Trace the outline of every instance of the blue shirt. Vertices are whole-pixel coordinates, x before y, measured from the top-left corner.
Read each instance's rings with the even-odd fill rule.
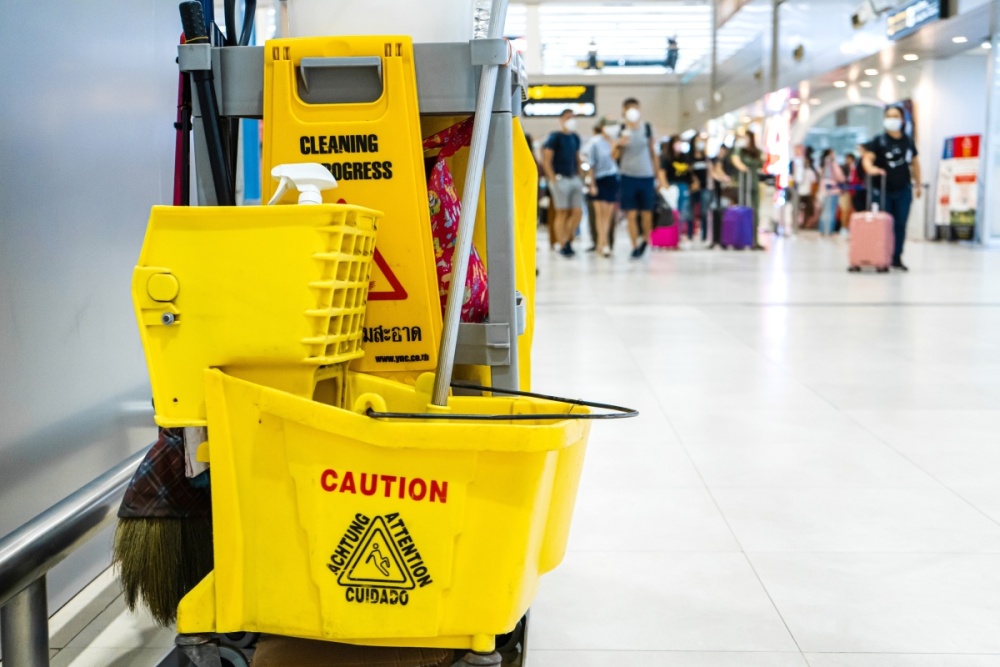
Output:
[[[593,170],[594,178],[597,179],[617,175],[619,170],[616,162],[613,157],[613,150],[611,145],[605,137],[601,136],[596,136],[590,144],[587,156],[591,164]]]
[[[578,175],[577,157],[581,144],[579,136],[574,133],[565,133],[558,131],[552,133],[544,144],[543,148],[553,150],[553,156],[552,162],[554,174],[571,177]]]

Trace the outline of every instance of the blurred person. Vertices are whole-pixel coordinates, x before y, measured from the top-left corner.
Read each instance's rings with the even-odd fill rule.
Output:
[[[863,207],[855,207],[856,194],[863,184],[862,170],[859,166],[856,155],[848,152],[845,156],[844,164],[842,168],[845,179],[843,190],[840,200],[841,224],[841,231],[845,232],[849,230],[850,217],[857,211],[863,210]]]
[[[645,253],[652,224],[652,213],[656,204],[656,185],[659,178],[661,188],[666,186],[662,175],[656,167],[657,160],[653,129],[648,122],[641,122],[642,115],[638,99],[628,97],[623,103],[624,121],[619,139],[615,144],[613,158],[619,162],[620,184],[620,203],[627,216],[630,236],[633,244],[632,259],[638,259]]]
[[[546,141],[543,148],[543,169],[548,181],[550,194],[555,211],[554,226],[557,243],[561,245],[559,252],[566,257],[573,257],[575,253],[571,244],[582,217],[583,195],[583,184],[580,174],[581,169],[579,152],[581,145],[580,137],[576,133],[577,123],[573,110],[567,109],[560,115],[560,130],[553,132]]]
[[[703,242],[707,240],[709,213],[711,203],[712,185],[710,178],[709,161],[706,151],[706,140],[701,136],[696,136],[692,142],[688,154],[688,159],[691,166],[692,176],[691,186],[693,207],[692,218],[697,220],[700,226],[700,235]]]
[[[750,179],[750,200],[747,204],[753,211],[753,239],[752,250],[763,250],[758,237],[760,218],[760,176],[764,163],[764,157],[762,152],[757,146],[754,132],[747,130],[744,135],[737,137],[735,144],[736,149],[733,154],[732,161],[736,168]]]
[[[689,239],[693,237],[693,221],[690,192],[693,179],[690,161],[679,136],[674,135],[661,145],[661,150],[659,164],[668,187],[676,187],[678,195],[677,200],[677,208],[680,219],[687,227]]]
[[[736,193],[732,187],[737,169],[733,166],[731,149],[723,142],[716,156],[709,161],[709,177],[713,185],[712,192],[712,244],[708,247],[713,248],[721,244],[721,222],[723,211],[726,205],[723,200],[729,192]]]
[[[819,178],[814,162],[812,151],[807,149],[803,155],[801,172],[796,178],[796,187],[798,191],[802,213],[801,228],[810,228],[816,212],[816,195],[818,190]]]
[[[902,107],[890,106],[885,109],[883,121],[885,132],[865,145],[863,164],[865,173],[883,177],[871,183],[873,190],[884,193],[886,212],[893,216],[895,241],[891,267],[903,271],[908,270],[902,261],[908,219],[914,195],[919,198],[922,194],[921,171],[917,148],[911,138],[904,133],[905,117]],[[883,195],[873,192],[872,201],[878,201]]]
[[[599,253],[604,257],[611,257],[611,247],[610,234],[615,214],[615,208],[619,192],[619,168],[613,156],[614,147],[611,141],[616,126],[603,119],[595,127],[595,137],[589,141],[585,156],[591,166],[588,179],[589,192],[595,208],[595,245]]]
[[[836,215],[841,193],[841,186],[845,181],[843,172],[837,162],[835,153],[832,148],[828,148],[823,151],[821,159],[821,181],[822,211],[819,224],[819,230],[821,235],[825,236],[833,233],[836,220]]]

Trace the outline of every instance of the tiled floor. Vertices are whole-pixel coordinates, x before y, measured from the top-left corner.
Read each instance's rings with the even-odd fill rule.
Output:
[[[758,667],[1000,667],[1000,287],[1000,252],[913,242],[907,254],[910,275],[847,274],[844,242],[802,235],[763,253],[694,250],[659,253],[642,262],[630,262],[622,250],[610,261],[583,254],[570,261],[542,250],[533,382],[538,390],[630,404],[643,412],[637,421],[595,423],[568,555],[562,566],[545,579],[533,610],[531,667]]]
[[[545,578],[532,615],[530,667],[1000,667],[1000,272],[1000,251],[911,243],[908,275],[847,274],[845,244],[806,235],[779,243],[768,253],[692,250],[656,254],[641,262],[630,262],[623,247],[611,261],[584,255],[570,261],[541,250],[533,386],[540,391],[605,400],[640,408],[639,420],[594,423],[569,552],[562,566]],[[154,665],[170,645],[171,636],[123,613],[117,600],[94,625],[65,639],[54,665]]]

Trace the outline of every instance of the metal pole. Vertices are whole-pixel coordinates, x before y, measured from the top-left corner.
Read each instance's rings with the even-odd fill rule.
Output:
[[[773,93],[778,89],[779,77],[779,50],[780,28],[780,7],[784,0],[773,0],[772,7],[771,53],[770,62],[769,92]]]
[[[492,112],[498,69],[498,65],[484,65],[481,72],[473,130],[455,252],[453,256],[450,285],[445,314],[432,400],[433,405],[446,406],[453,369],[469,258],[471,250],[489,130],[492,118]],[[488,39],[499,39],[502,35],[509,0],[492,0]]]
[[[49,647],[46,578],[42,576],[9,600],[0,612],[0,643],[3,649],[3,662],[6,667],[47,667],[49,663]]]

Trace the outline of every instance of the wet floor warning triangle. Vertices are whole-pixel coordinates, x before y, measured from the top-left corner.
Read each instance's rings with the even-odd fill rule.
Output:
[[[377,247],[374,252],[374,264],[372,271],[370,287],[368,297],[369,301],[390,300],[405,300],[409,297],[407,292]]]
[[[362,585],[409,589],[415,588],[415,582],[382,517],[376,517],[359,543],[346,567],[338,579],[338,583],[343,586]]]

